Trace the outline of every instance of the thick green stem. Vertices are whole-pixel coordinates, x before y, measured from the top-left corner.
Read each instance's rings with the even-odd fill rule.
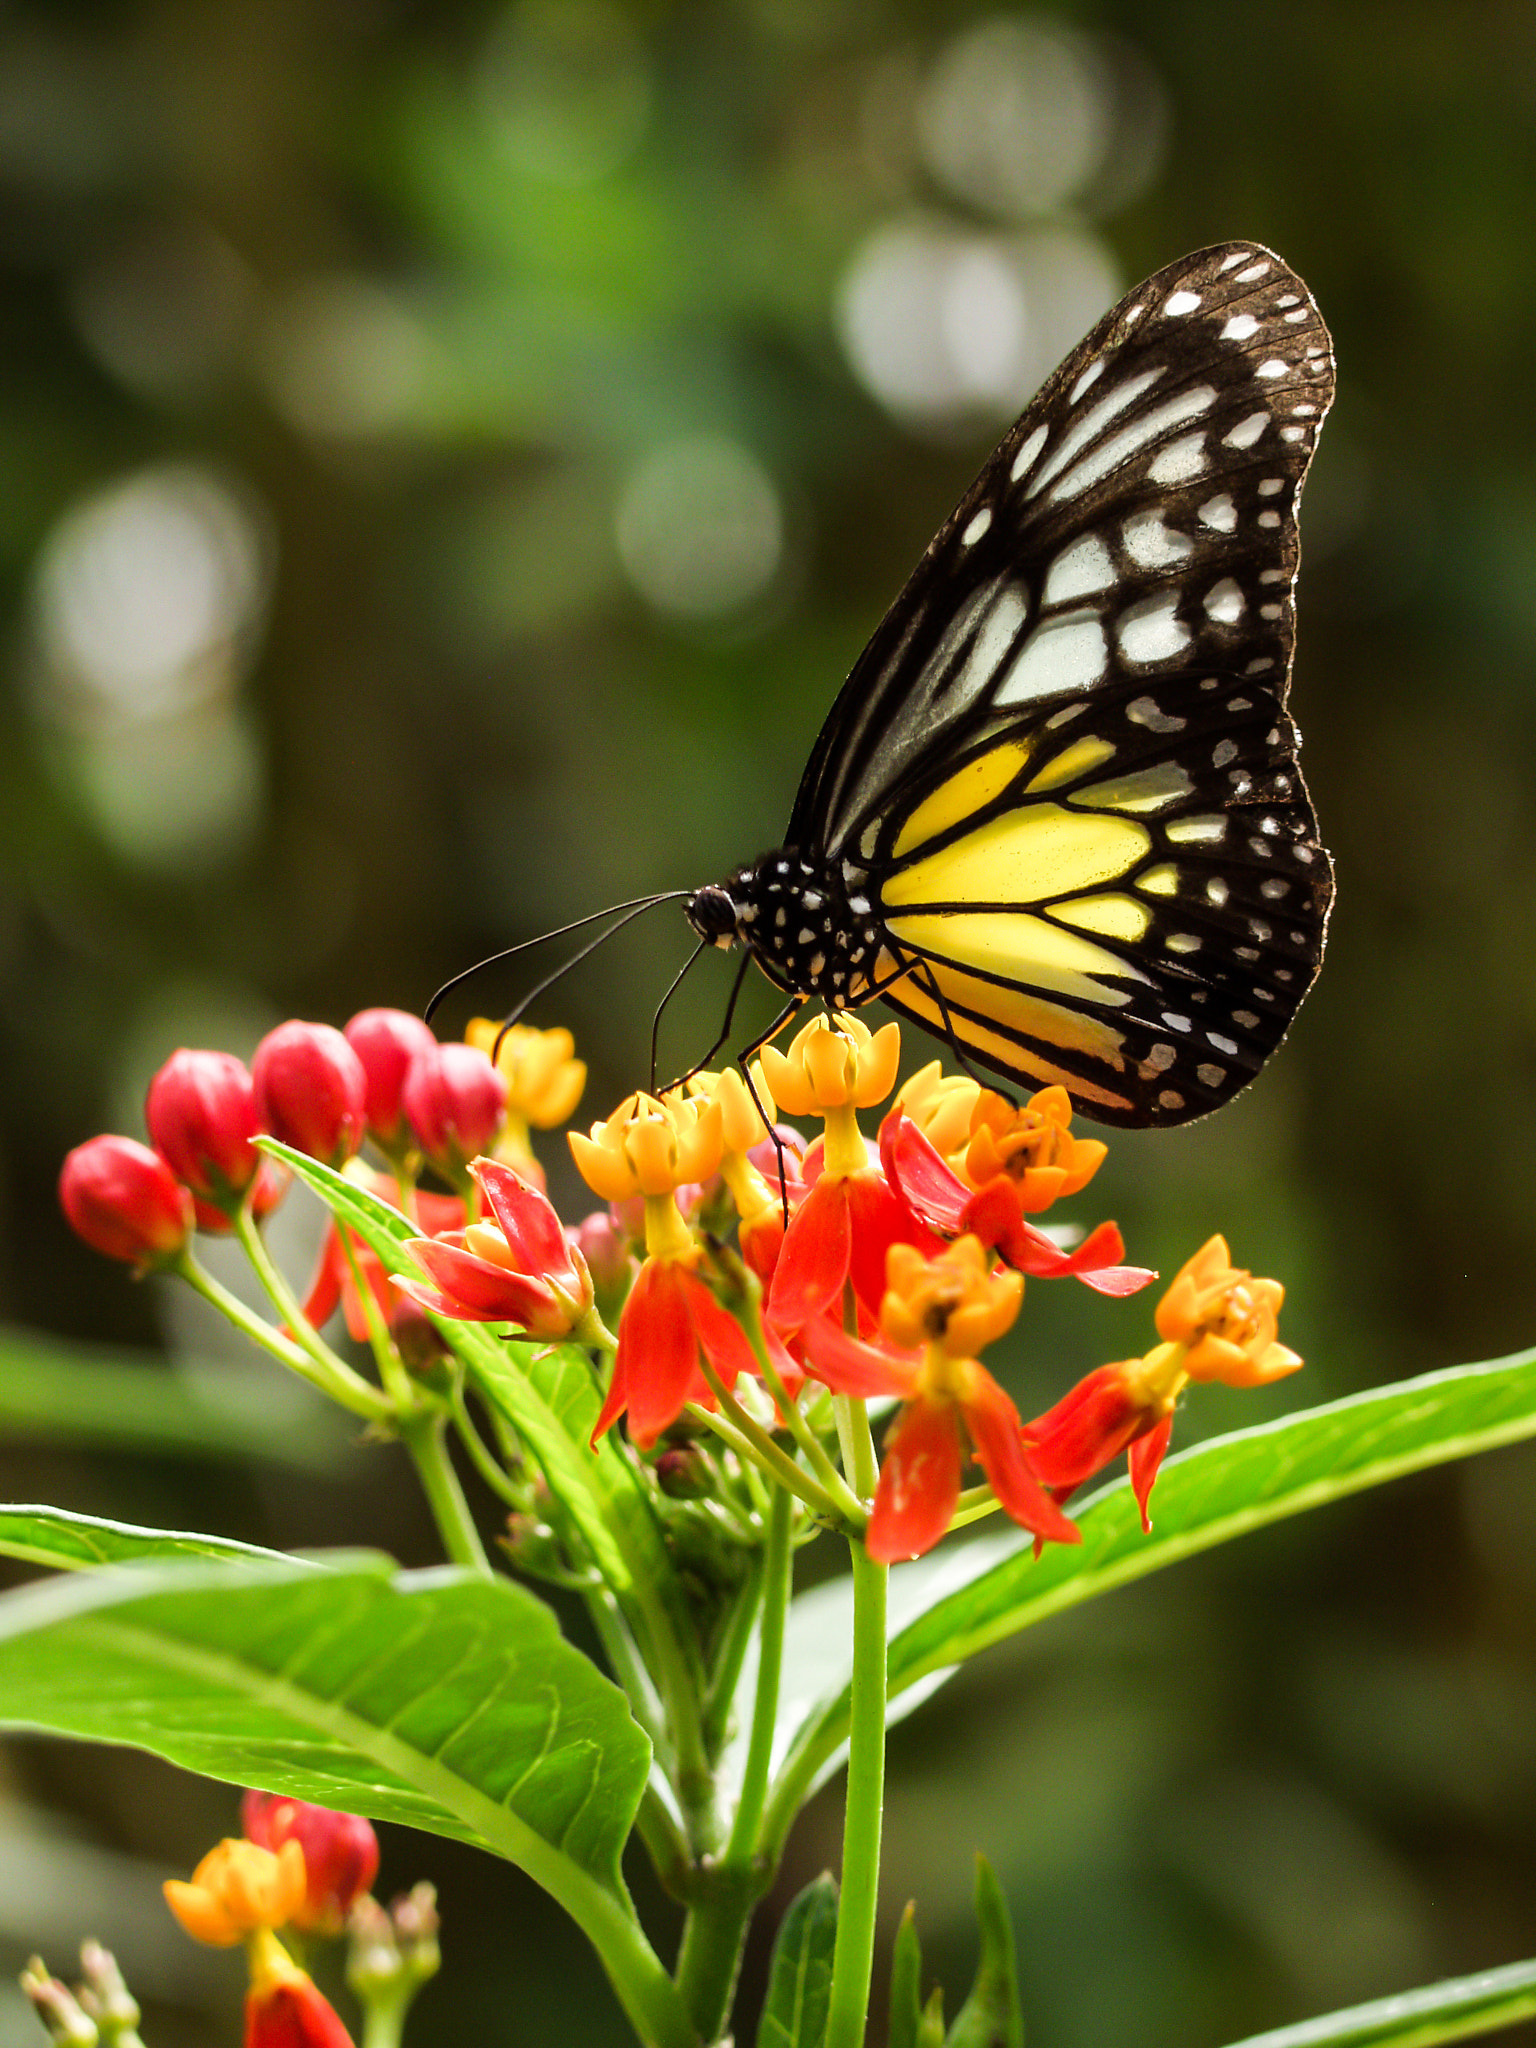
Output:
[[[364,2022],[361,2048],[400,2048],[405,2018],[416,1986],[398,1986],[387,1992],[380,1992],[364,2001]]]
[[[399,1433],[413,1460],[449,1559],[489,1579],[494,1575],[446,1448],[446,1416],[428,1411],[399,1419]]]
[[[829,2014],[824,2048],[864,2048],[873,1955],[883,1801],[887,1671],[886,1658],[887,1568],[869,1559],[862,1540],[850,1540],[854,1603],[850,1737],[841,1882]],[[878,1473],[863,1402],[849,1402],[849,1434],[854,1470],[849,1474],[860,1496],[871,1497]]]

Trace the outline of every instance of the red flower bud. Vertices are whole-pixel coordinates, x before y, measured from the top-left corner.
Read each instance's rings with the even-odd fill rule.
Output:
[[[192,1195],[178,1183],[166,1162],[146,1146],[127,1137],[103,1134],[73,1149],[64,1161],[59,1180],[59,1197],[68,1223],[85,1242],[110,1257],[147,1267],[171,1262],[183,1251],[193,1228]]]
[[[483,1051],[462,1043],[435,1044],[411,1061],[401,1091],[401,1103],[426,1157],[435,1166],[453,1173],[461,1170],[467,1161],[488,1150],[502,1123],[508,1083]]]
[[[304,1852],[306,1895],[304,1906],[292,1914],[292,1923],[304,1930],[338,1934],[354,1901],[369,1890],[378,1871],[379,1847],[374,1829],[365,1818],[283,1796],[248,1790],[243,1797],[241,1811],[243,1831],[249,1841],[275,1854],[287,1840],[297,1840]]]
[[[290,1974],[268,1977],[246,1993],[244,2048],[354,2048],[345,2024],[308,1975],[295,1966]]]
[[[435,1052],[438,1040],[419,1016],[389,1008],[371,1008],[358,1013],[346,1025],[343,1033],[363,1065],[367,1082],[366,1120],[369,1133],[386,1145],[394,1145],[402,1136],[401,1088],[412,1059]]]
[[[260,1129],[254,1085],[243,1062],[224,1052],[181,1048],[175,1052],[150,1081],[144,1114],[151,1142],[177,1176],[195,1194],[221,1209],[234,1207],[259,1170],[261,1158],[252,1141]]]
[[[340,1031],[329,1026],[293,1020],[278,1027],[262,1040],[251,1063],[258,1107],[265,1127],[281,1141],[334,1167],[342,1164],[356,1152],[363,1136],[367,1082],[362,1062]]]
[[[288,1169],[277,1160],[262,1155],[253,1190],[247,1194],[253,1217],[259,1221],[272,1212],[282,1201],[291,1184],[292,1177]],[[194,1195],[194,1211],[198,1230],[209,1234],[228,1235],[234,1231],[234,1209],[220,1206],[217,1202]]]

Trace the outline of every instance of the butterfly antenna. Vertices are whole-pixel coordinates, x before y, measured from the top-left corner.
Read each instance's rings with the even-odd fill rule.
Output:
[[[708,938],[702,938],[677,973],[658,1004],[653,1016],[650,1041],[650,1089],[653,1096],[656,1092],[659,1029],[665,1009],[688,974],[711,942]],[[711,1054],[673,1086],[680,1086],[703,1066],[708,1064]]]
[[[776,1122],[762,1102],[752,1075],[750,1063],[755,1054],[771,1041],[806,1005],[808,997],[799,995],[793,998],[759,1037],[735,1055],[735,1062],[741,1071],[753,1103],[765,1125],[776,1155],[783,1221],[787,1230],[790,1219],[785,1161],[785,1145]]]
[[[550,988],[599,949],[621,929],[660,903],[685,897],[692,892],[676,891],[640,900],[628,906],[618,906],[624,913],[530,990],[502,1021],[491,1055],[493,1062],[498,1058],[504,1040],[530,1007]],[[588,918],[579,922],[592,923],[594,919]],[[598,913],[605,917],[612,912]]]
[[[546,942],[566,936],[604,918],[631,911],[636,913],[666,901],[682,900],[693,892],[678,890],[636,899],[589,914],[564,926],[512,946],[486,957],[448,980],[434,993],[423,1012],[424,1020],[430,1023],[439,1006],[451,993],[486,969]]]

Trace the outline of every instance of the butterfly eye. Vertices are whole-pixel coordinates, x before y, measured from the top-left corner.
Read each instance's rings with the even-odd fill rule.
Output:
[[[715,945],[734,943],[738,929],[738,908],[728,889],[714,884],[699,888],[685,905],[685,914],[691,926],[701,939]]]

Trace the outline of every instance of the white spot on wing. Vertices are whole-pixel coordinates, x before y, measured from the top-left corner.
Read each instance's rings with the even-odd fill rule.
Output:
[[[1202,386],[1181,395],[1140,418],[1107,441],[1059,486],[1054,497],[1070,496],[1107,473],[1116,463],[1169,428],[1207,408],[1216,398],[1213,388]],[[1165,371],[1161,364],[1113,387],[1075,423],[1029,485],[1026,495],[1032,496],[1067,469],[1082,454],[1110,422],[1145,393]]]
[[[1117,638],[1121,651],[1128,660],[1138,663],[1153,663],[1173,659],[1190,644],[1190,631],[1176,617],[1178,593],[1164,593],[1129,608],[1120,617],[1117,627]]]
[[[1055,558],[1048,573],[1043,600],[1047,607],[1110,588],[1115,580],[1114,566],[1108,548],[1097,535],[1088,535],[1075,542]]]
[[[1036,460],[1045,444],[1048,434],[1048,427],[1043,424],[1034,429],[1026,438],[1015,457],[1010,472],[1011,480],[1018,481]]]
[[[1204,609],[1213,621],[1222,624],[1234,624],[1239,620],[1245,608],[1244,596],[1238,583],[1233,578],[1224,578],[1208,591],[1203,599]]]
[[[1150,731],[1158,733],[1169,733],[1181,731],[1187,722],[1184,718],[1162,712],[1153,698],[1145,696],[1130,702],[1126,708],[1126,715],[1128,719]]]
[[[982,623],[960,674],[946,698],[946,705],[957,709],[969,703],[985,686],[1010,652],[1027,615],[1027,599],[1019,585],[1005,583]]]
[[[994,701],[994,709],[1068,692],[1079,694],[1091,688],[1106,672],[1108,653],[1102,623],[1095,612],[1063,614],[1038,624],[1002,681]]]
[[[1237,314],[1228,319],[1220,333],[1220,339],[1240,341],[1248,339],[1257,331],[1259,323],[1255,317],[1249,314]]]
[[[1200,294],[1186,290],[1181,290],[1172,294],[1164,304],[1164,312],[1175,317],[1184,316],[1196,310],[1202,302]]]
[[[1244,250],[1239,250],[1224,258],[1220,267],[1221,274],[1225,274],[1233,269],[1238,265],[1248,260],[1251,252]]]
[[[1207,466],[1205,451],[1205,434],[1201,432],[1183,437],[1164,448],[1149,466],[1148,477],[1154,484],[1165,487],[1180,484],[1193,479]]]
[[[1267,275],[1272,266],[1268,260],[1259,260],[1238,273],[1236,281],[1244,283],[1255,282]]]
[[[1075,404],[1082,397],[1103,372],[1105,366],[1104,359],[1100,357],[1089,364],[1076,381],[1069,395],[1069,404]]]
[[[1197,515],[1202,524],[1215,531],[1228,534],[1235,532],[1237,524],[1237,514],[1231,493],[1221,493],[1200,506]]]
[[[1188,537],[1165,526],[1161,509],[1138,512],[1125,522],[1122,535],[1127,552],[1138,567],[1156,569],[1171,567],[1190,555],[1194,545]]]
[[[1256,376],[1269,380],[1284,376],[1290,367],[1283,359],[1277,357],[1268,359],[1259,365],[1255,372]]]
[[[983,506],[973,516],[966,526],[961,536],[962,544],[968,546],[972,545],[984,535],[990,527],[993,515],[990,507]]]
[[[1270,413],[1261,411],[1250,415],[1228,432],[1224,439],[1224,446],[1245,450],[1255,444],[1270,421]]]

